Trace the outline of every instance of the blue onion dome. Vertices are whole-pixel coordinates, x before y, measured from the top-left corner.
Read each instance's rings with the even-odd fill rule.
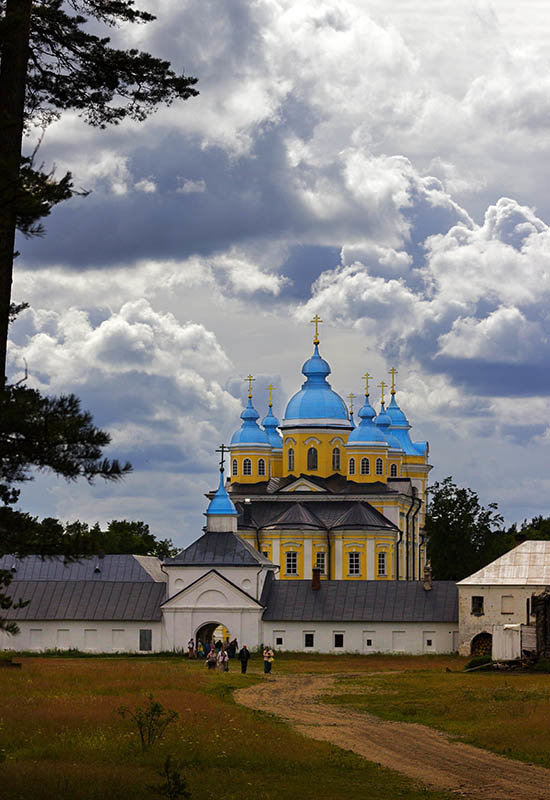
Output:
[[[270,445],[275,449],[282,449],[283,444],[282,439],[277,429],[279,424],[278,419],[273,415],[271,403],[268,408],[268,412],[262,421],[262,424],[265,430],[266,435]]]
[[[400,447],[407,455],[418,456],[422,456],[426,455],[426,443],[415,443],[411,441],[409,431],[411,427],[405,415],[398,405],[395,398],[395,393],[393,393],[392,398],[387,410],[387,414],[391,419],[390,431],[392,435],[397,441]]]
[[[375,422],[383,436],[391,448],[401,450],[402,448],[400,443],[394,435],[394,431],[390,431],[390,426],[392,421],[390,415],[386,412],[384,401],[381,404],[381,410],[376,418]]]
[[[352,412],[351,410],[349,418],[350,424],[354,429],[356,426],[356,424],[354,419],[353,410]]]
[[[391,426],[392,430],[395,426],[411,428],[405,415],[398,405],[395,398],[395,393],[392,393],[391,401],[387,409],[387,413],[391,420]]]
[[[314,353],[303,365],[302,372],[306,379],[301,388],[290,400],[287,405],[282,427],[291,427],[323,424],[328,427],[341,427],[349,429],[350,425],[347,407],[343,399],[333,390],[328,382],[327,377],[331,372],[329,364],[320,356],[317,343],[315,344]]]
[[[252,400],[249,396],[247,407],[243,411],[240,416],[243,421],[240,429],[233,434],[231,441],[231,446],[247,444],[271,446],[265,431],[261,429],[257,423],[259,417],[258,413],[252,404]]]
[[[365,395],[365,403],[358,413],[360,420],[359,424],[350,434],[347,441],[347,446],[354,445],[372,444],[378,446],[387,444],[386,440],[382,433],[376,426],[373,421],[376,415],[376,413],[369,401],[369,395]]]
[[[222,469],[220,472],[220,481],[219,486],[208,507],[206,512],[206,516],[211,515],[237,516],[238,513],[224,486],[224,474]]]

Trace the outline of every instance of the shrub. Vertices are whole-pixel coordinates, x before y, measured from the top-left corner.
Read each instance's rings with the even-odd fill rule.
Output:
[[[486,655],[474,656],[465,666],[464,669],[466,671],[471,669],[484,667],[488,668],[492,665],[492,660],[491,656]]]
[[[169,754],[166,759],[162,770],[158,774],[165,779],[164,783],[156,786],[152,785],[148,787],[152,793],[173,800],[179,800],[179,798],[191,798],[191,793],[188,788],[186,780],[181,775],[181,764]]]
[[[533,666],[533,670],[537,672],[550,673],[550,659],[542,657],[537,660]]]
[[[123,706],[119,707],[117,711],[124,719],[128,717],[134,721],[138,729],[142,751],[146,751],[157,741],[161,739],[165,732],[167,727],[179,717],[178,712],[171,710],[166,710],[159,702],[154,700],[151,692],[148,696],[148,704],[144,706],[137,706],[133,711],[127,707]]]

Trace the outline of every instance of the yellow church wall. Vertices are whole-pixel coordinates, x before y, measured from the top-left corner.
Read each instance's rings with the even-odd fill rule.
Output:
[[[388,461],[387,450],[382,450],[368,449],[364,448],[346,448],[346,470],[348,479],[359,483],[378,482],[386,482],[388,470]],[[367,457],[369,464],[369,474],[361,474],[361,460]],[[382,462],[381,472],[376,472],[376,463],[379,458]],[[354,472],[350,472],[350,459],[354,459]]]
[[[282,452],[273,452],[271,456],[270,463],[270,475],[273,477],[282,477],[282,465],[283,459]]]
[[[270,450],[255,450],[242,448],[237,451],[232,449],[230,460],[230,479],[242,483],[255,483],[268,480],[270,475],[270,467],[272,458]],[[244,474],[244,464],[245,460],[249,460],[251,465],[251,474],[247,475]],[[264,473],[261,475],[259,463],[262,459],[264,463]],[[237,469],[236,474],[234,467],[235,461],[237,464]]]
[[[283,441],[282,475],[285,477],[289,475],[309,474],[321,477],[327,477],[335,473],[345,474],[345,457],[344,446],[350,431],[308,429],[302,430],[288,429],[285,433]],[[309,469],[307,453],[310,447],[317,449],[317,469]],[[333,451],[337,447],[340,452],[340,469],[333,468]],[[294,456],[294,467],[289,462],[289,452],[292,448]]]

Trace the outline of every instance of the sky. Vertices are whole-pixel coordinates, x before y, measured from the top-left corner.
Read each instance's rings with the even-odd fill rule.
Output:
[[[217,486],[217,447],[239,427],[248,373],[256,376],[254,402],[262,417],[267,410],[267,384],[275,384],[274,411],[282,419],[286,402],[302,383],[301,365],[311,352],[311,316],[321,315],[321,353],[332,366],[331,384],[340,393],[361,395],[365,370],[387,382],[389,368],[397,367],[397,399],[411,422],[413,439],[430,441],[431,482],[448,477],[477,491],[483,503],[496,502],[508,523],[550,512],[550,193],[550,16],[542,0],[452,0],[144,0],[137,5],[156,13],[156,22],[110,31],[114,45],[145,49],[198,79],[199,97],[160,109],[146,121],[97,131],[69,112],[47,129],[40,150],[41,162],[73,173],[76,185],[91,192],[58,207],[47,220],[44,238],[19,241],[12,299],[31,304],[10,330],[9,377],[18,381],[28,364],[29,384],[51,394],[74,392],[113,438],[108,455],[131,460],[135,472],[118,485],[71,483],[43,473],[22,488],[21,507],[35,515],[104,523],[113,518],[145,520],[155,535],[185,546],[201,533],[206,491]],[[378,408],[379,389],[370,394]]]

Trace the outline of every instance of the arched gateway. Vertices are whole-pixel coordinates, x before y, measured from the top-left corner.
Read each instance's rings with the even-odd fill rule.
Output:
[[[199,639],[203,644],[209,644],[218,641],[225,643],[232,638],[229,629],[222,623],[215,621],[201,625],[196,632],[195,639],[198,643]]]

